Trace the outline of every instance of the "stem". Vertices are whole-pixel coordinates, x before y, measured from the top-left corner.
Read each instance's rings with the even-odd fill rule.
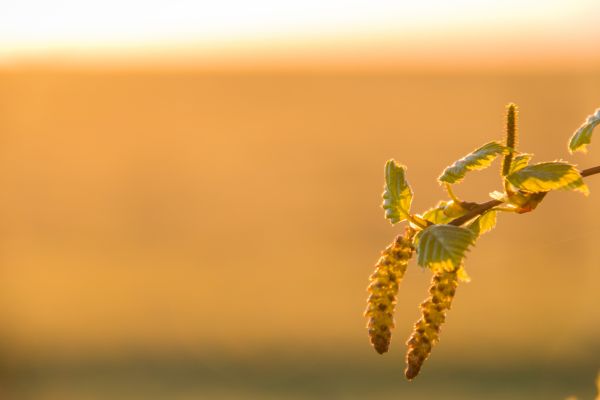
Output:
[[[424,225],[417,220],[413,215],[408,215],[408,221],[412,223],[417,226],[418,226],[422,229],[426,229],[427,227],[428,226]]]
[[[581,176],[584,177],[585,177],[600,173],[600,166],[596,166],[596,167],[589,168],[581,171]]]
[[[460,226],[474,218],[503,203],[502,201],[498,200],[491,200],[484,203],[478,204],[474,209],[470,211],[466,214],[449,222],[450,225]],[[596,174],[600,174],[600,166],[593,167],[580,171],[582,177],[587,177]]]
[[[495,208],[495,211],[509,212],[513,213],[517,212],[517,208],[512,207],[508,206],[499,206]]]
[[[454,193],[452,189],[450,184],[446,183],[445,184],[445,188],[449,196],[455,203],[460,204],[461,201],[457,197]]]

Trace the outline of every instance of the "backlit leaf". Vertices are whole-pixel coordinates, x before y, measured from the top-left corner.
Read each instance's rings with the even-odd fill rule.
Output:
[[[434,207],[428,210],[420,216],[422,218],[434,224],[445,224],[468,213],[471,210],[478,204],[473,203],[450,200],[448,201],[441,201]]]
[[[570,140],[569,145],[569,151],[572,153],[578,151],[587,152],[587,145],[591,143],[591,139],[594,128],[600,124],[600,108],[595,111],[595,113],[589,116],[586,120],[577,130],[573,135]]]
[[[444,201],[440,201],[436,206],[424,212],[421,216],[422,218],[431,222],[434,224],[444,224],[451,221],[453,219],[444,212],[448,202]]]
[[[506,178],[510,184],[521,190],[529,192],[546,192],[552,190],[572,190],[579,191],[587,195],[589,191],[588,187],[584,183],[579,171],[572,165],[562,161],[546,162],[527,166],[510,174]]]
[[[461,265],[466,252],[474,242],[476,238],[475,234],[469,229],[451,225],[433,225],[418,233],[416,240],[417,244],[418,264],[436,271],[456,271]]]
[[[398,165],[394,160],[390,160],[386,163],[385,170],[385,183],[383,195],[383,202],[382,206],[385,211],[385,218],[389,219],[392,225],[408,218],[409,213],[413,196],[412,191],[405,177],[406,166]]]
[[[491,210],[476,218],[468,227],[477,237],[492,230],[496,226],[497,213],[495,210]]]
[[[529,164],[529,162],[533,156],[532,154],[523,153],[514,157],[511,163],[509,174],[517,171],[525,167]]]
[[[438,179],[439,182],[444,182],[452,184],[459,182],[463,179],[466,173],[471,170],[480,170],[489,166],[499,154],[506,154],[509,150],[498,142],[490,142],[477,149],[471,153],[457,161],[451,166],[446,168]]]

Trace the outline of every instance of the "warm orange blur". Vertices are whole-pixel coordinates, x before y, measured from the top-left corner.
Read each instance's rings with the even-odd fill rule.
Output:
[[[5,71],[1,78],[3,269],[2,289],[3,335],[10,347],[24,353],[58,347],[75,351],[139,346],[198,349],[208,346],[244,347],[272,343],[365,345],[362,312],[366,279],[378,253],[398,230],[386,224],[379,209],[383,162],[391,156],[408,165],[418,208],[428,207],[445,194],[434,181],[444,166],[483,142],[502,136],[503,105],[511,100],[521,105],[521,147],[543,159],[566,158],[587,167],[598,163],[593,151],[589,156],[568,156],[565,143],[570,134],[599,103],[599,74],[531,74],[489,75],[390,73],[265,74],[140,71],[102,72],[38,71]],[[592,176],[590,199],[571,193],[554,195],[531,216],[502,215],[498,230],[484,238],[468,259],[474,282],[466,286],[453,311],[445,339],[538,351],[572,351],[599,334],[596,281],[598,257],[591,249],[600,228]],[[415,269],[403,285],[397,332],[407,332],[417,312],[416,306],[428,277]],[[457,190],[468,199],[483,200],[498,184],[495,172],[476,174]],[[544,343],[538,343],[539,335],[554,332]],[[461,349],[460,345],[445,344],[446,351]]]

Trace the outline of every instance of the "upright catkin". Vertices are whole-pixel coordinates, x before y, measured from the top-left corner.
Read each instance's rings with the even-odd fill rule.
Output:
[[[502,175],[506,177],[509,173],[513,157],[513,151],[516,150],[517,142],[517,128],[518,108],[515,103],[511,103],[507,105],[506,118],[506,135],[505,142],[506,146],[509,150],[509,153],[505,155],[502,165]]]
[[[446,313],[450,308],[458,283],[458,275],[456,270],[451,272],[447,271],[435,272],[429,290],[430,295],[420,306],[422,315],[415,325],[413,332],[407,343],[408,349],[406,358],[407,366],[405,372],[405,376],[410,380],[417,376],[424,362],[430,354],[433,346],[439,341],[439,336],[441,325],[445,322]]]
[[[384,251],[376,264],[374,273],[370,277],[370,283],[367,290],[370,294],[368,298],[366,310],[364,314],[368,319],[367,327],[371,343],[378,353],[382,354],[388,351],[391,339],[391,331],[394,327],[394,312],[399,284],[405,273],[409,261],[413,253],[412,237],[416,231],[408,227],[403,235],[399,235]]]

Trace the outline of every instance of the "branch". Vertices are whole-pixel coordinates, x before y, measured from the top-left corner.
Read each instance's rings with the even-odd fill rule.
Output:
[[[502,201],[498,200],[491,200],[484,203],[479,204],[474,208],[466,214],[449,222],[450,225],[460,226],[474,218],[503,203]],[[585,177],[600,173],[600,165],[595,167],[589,168],[581,171],[581,176]]]
[[[600,166],[596,166],[596,167],[589,168],[581,171],[581,176],[584,177],[585,177],[600,173]]]

